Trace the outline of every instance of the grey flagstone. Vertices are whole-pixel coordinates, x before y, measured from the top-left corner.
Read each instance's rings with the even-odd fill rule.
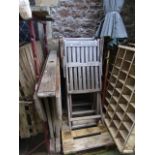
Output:
[[[127,33],[121,16],[120,13],[122,9],[124,2],[124,0],[104,0],[104,5],[103,5],[105,13],[105,17],[101,22],[97,31],[96,34],[97,37],[104,37],[108,36],[112,38],[127,38]]]

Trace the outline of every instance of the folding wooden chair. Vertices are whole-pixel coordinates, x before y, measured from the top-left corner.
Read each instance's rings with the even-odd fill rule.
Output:
[[[68,117],[69,124],[70,130],[72,127],[72,122],[75,121],[94,119],[102,119],[101,93],[102,83],[101,79],[102,75],[102,63],[103,47],[103,43],[101,46],[101,41],[99,40],[95,40],[91,38],[64,38],[64,48],[63,67],[64,75],[66,79],[67,95]],[[89,110],[90,114],[91,115],[77,117],[73,117],[73,110],[72,95],[81,94],[85,94],[88,93],[95,93],[96,95],[96,102],[94,106],[95,113],[93,116]]]

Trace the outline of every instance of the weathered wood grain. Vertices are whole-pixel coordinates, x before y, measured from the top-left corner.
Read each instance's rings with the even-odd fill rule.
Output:
[[[56,88],[56,72],[57,56],[56,51],[51,51],[49,54],[45,68],[41,79],[37,94],[39,98],[40,97],[44,97],[55,96]]]
[[[134,72],[132,71],[134,68],[135,53],[134,48],[122,45],[121,44],[118,48],[117,54],[115,58],[115,62],[113,64],[113,68],[110,77],[105,95],[107,105],[105,107],[106,111],[105,118],[105,123],[107,126],[111,135],[117,146],[117,147],[121,153],[130,153],[134,152],[134,147],[135,143],[134,138],[135,113],[135,108],[134,104],[135,100],[135,91],[134,93],[135,85],[135,81]],[[116,67],[117,68],[117,72],[115,72]],[[132,73],[132,76],[129,75]]]
[[[35,71],[34,60],[32,50],[31,44],[27,44],[22,46],[21,46],[19,50],[19,80],[22,92],[23,92],[23,98],[24,98],[28,97],[32,99],[33,97],[34,90],[36,81]],[[37,55],[39,64],[38,63],[40,70],[44,61],[43,52],[41,48],[40,42],[36,42],[37,51]]]
[[[99,127],[94,127],[82,129],[78,129],[73,131],[68,131],[62,130],[62,137],[63,153],[66,154],[76,153],[82,151],[86,150],[93,149],[100,147],[112,145],[114,144],[112,139],[109,133],[106,128],[102,126],[97,126]]]

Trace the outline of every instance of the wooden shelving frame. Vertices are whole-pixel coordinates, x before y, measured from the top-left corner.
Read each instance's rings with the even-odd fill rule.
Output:
[[[135,146],[134,137],[135,115],[135,50],[133,47],[129,47],[120,45],[118,49],[115,61],[112,65],[112,71],[108,73],[110,76],[108,82],[108,86],[106,91],[105,100],[105,108],[106,112],[105,117],[105,122],[118,148],[120,152],[125,153],[130,153],[134,151],[134,144]]]

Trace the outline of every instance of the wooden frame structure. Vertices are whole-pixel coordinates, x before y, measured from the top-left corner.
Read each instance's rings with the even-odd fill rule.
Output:
[[[116,61],[112,64],[112,71],[108,73],[110,77],[108,81],[108,86],[106,92],[105,98],[105,102],[104,106],[106,110],[105,118],[105,122],[118,148],[120,152],[125,153],[131,153],[134,151],[135,123],[135,50],[133,47],[129,47],[120,45],[118,48],[117,54],[115,60]]]

